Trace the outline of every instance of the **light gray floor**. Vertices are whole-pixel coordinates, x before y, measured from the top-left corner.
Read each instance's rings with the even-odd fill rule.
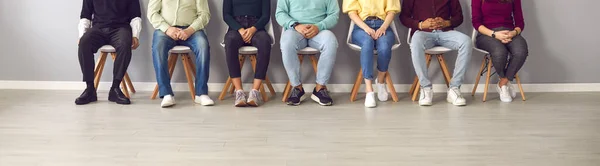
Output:
[[[498,102],[497,93],[490,93],[489,102],[481,103],[481,94],[467,97],[468,107],[456,107],[444,102],[445,94],[436,94],[434,107],[419,107],[403,93],[399,103],[379,103],[379,108],[365,110],[362,99],[350,104],[347,94],[334,94],[336,105],[332,107],[322,107],[313,102],[305,102],[301,107],[289,107],[280,102],[280,95],[261,108],[233,108],[231,97],[213,107],[194,106],[188,94],[183,92],[178,93],[178,105],[170,109],[159,109],[160,100],[149,100],[149,93],[138,93],[133,98],[134,105],[122,106],[106,102],[107,92],[99,94],[99,103],[78,107],[72,103],[80,91],[40,91],[0,90],[0,166],[41,165],[73,166],[140,165],[267,166],[319,166],[340,165],[344,166],[433,165],[565,165],[600,165],[600,93],[527,93],[529,100],[525,102],[518,100],[510,104]]]

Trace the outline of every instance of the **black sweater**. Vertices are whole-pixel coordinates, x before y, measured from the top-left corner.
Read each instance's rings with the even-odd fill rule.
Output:
[[[229,27],[234,30],[238,30],[244,27],[236,21],[234,17],[239,16],[254,16],[258,18],[257,22],[254,26],[259,30],[263,30],[270,19],[270,0],[223,0],[223,16],[224,20]]]
[[[80,17],[91,20],[94,28],[104,28],[109,27],[113,28],[122,27],[129,27],[132,19],[136,17],[141,17],[141,12],[140,7],[139,0],[83,0],[83,5]]]

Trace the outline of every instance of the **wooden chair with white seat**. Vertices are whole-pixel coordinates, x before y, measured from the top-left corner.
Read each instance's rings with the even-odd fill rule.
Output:
[[[317,73],[317,68],[318,60],[316,56],[321,52],[317,49],[310,47],[305,47],[305,48],[298,50],[297,53],[300,63],[300,65],[301,65],[305,56],[308,56],[309,60],[311,61],[312,67],[315,73]],[[282,102],[286,102],[288,96],[291,91],[292,87],[290,81],[289,83],[289,80],[285,86],[282,99]],[[282,34],[285,30],[284,27],[283,29],[282,27]]]
[[[193,54],[190,47],[185,46],[176,46],[169,51],[168,64],[170,77],[172,77],[177,61],[178,57],[181,57],[189,88],[191,97],[193,99],[195,99],[195,94],[194,79],[196,74],[195,65],[193,61],[192,60],[190,55]],[[154,87],[154,91],[152,95],[151,94],[151,99],[155,99],[158,94],[159,89],[158,84]]]
[[[440,65],[441,71],[442,69],[442,74],[446,83],[447,87],[449,87],[449,84],[452,77],[451,77],[445,61],[443,57],[444,54],[453,50],[450,49],[445,47],[439,46],[435,46],[435,47],[425,50],[426,62],[427,69],[429,67],[433,56],[436,56]],[[409,91],[409,95],[412,95],[412,101],[416,101],[418,95],[421,87],[420,86],[420,82],[418,76],[415,76],[413,83]],[[411,34],[412,28],[409,28],[407,38],[407,42],[410,46],[412,36]]]
[[[486,51],[476,47],[476,39],[478,32],[476,29],[473,29],[472,35],[471,37],[473,45],[474,50],[475,50],[484,54],[485,54],[479,71],[477,76],[476,77],[476,81],[473,88],[472,92],[472,96],[474,96],[478,86],[481,77],[486,73],[487,73],[485,86],[484,89],[483,102],[485,102],[487,98],[487,94],[490,80],[491,76],[495,74],[495,72],[492,74],[491,70],[493,65],[489,52]],[[527,100],[526,99],[519,76],[515,73],[515,79],[518,85],[523,102],[524,101]]]
[[[100,53],[100,54],[96,63],[96,65],[94,75],[95,76],[94,83],[95,89],[98,89],[98,87],[105,65],[108,54],[111,54],[111,56],[113,60],[114,61],[117,55],[116,50],[113,46],[109,45],[104,45],[99,49]],[[121,86],[122,90],[127,98],[131,98],[130,94],[128,93],[130,89],[132,93],[136,93],[136,91],[129,76],[127,72],[126,72],[124,77],[121,83]]]
[[[355,101],[360,87],[362,83],[364,78],[363,77],[362,66],[359,71],[355,82],[351,92],[350,100],[351,102]],[[388,72],[386,72],[386,79],[385,81],[387,85],[389,91],[388,91],[391,95],[394,102],[398,102],[398,100],[399,100],[390,75],[388,70]],[[347,44],[352,50],[361,52],[361,47],[357,45],[352,43],[351,36],[355,26],[355,22],[351,21],[346,42]],[[401,44],[401,43],[395,24],[394,20],[390,25],[390,27],[392,30],[396,39],[397,43],[392,46],[392,51],[398,49]],[[374,55],[377,55],[377,50],[374,50]]]
[[[239,49],[239,54],[240,68],[242,68],[245,61],[247,57],[249,58],[252,66],[253,71],[255,71],[256,65],[256,56],[258,52],[257,48],[253,46],[244,46]],[[219,100],[224,100],[229,88],[230,94],[234,93],[235,88],[230,77],[229,76],[223,88],[219,97]],[[272,39],[271,46],[273,46],[275,42],[274,35],[273,26],[271,20],[267,23],[267,27],[265,29]],[[267,85],[270,92],[271,96],[275,96],[276,94],[271,82],[267,75],[262,83]],[[263,85],[261,85],[259,90],[261,94],[262,98],[265,102],[269,100],[269,98],[266,93]],[[222,47],[226,47],[224,41],[222,41],[221,44]],[[224,32],[227,33],[227,31]]]

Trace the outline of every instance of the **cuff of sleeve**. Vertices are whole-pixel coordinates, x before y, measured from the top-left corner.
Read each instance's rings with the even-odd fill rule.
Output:
[[[166,33],[166,32],[170,26],[166,24],[162,24],[157,28],[160,30],[165,33]]]
[[[198,23],[193,23],[188,27],[191,27],[196,31],[202,30],[204,27]]]
[[[317,23],[316,25],[319,29],[319,31],[327,30],[325,24],[321,23]]]

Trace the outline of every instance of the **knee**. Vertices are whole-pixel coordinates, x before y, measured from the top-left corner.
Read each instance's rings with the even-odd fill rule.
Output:
[[[523,59],[527,57],[528,55],[528,50],[526,49],[522,50],[520,50],[512,52],[511,51],[512,58],[516,58]]]
[[[323,41],[323,49],[326,50],[337,50],[338,46],[338,42],[336,37],[332,32],[328,30],[325,30],[320,32],[320,35],[323,35],[324,40]]]
[[[199,48],[209,49],[210,48],[208,40],[206,34],[205,35],[204,31],[198,31],[194,34],[196,37],[196,41],[195,39],[194,45],[198,47]]]
[[[288,30],[284,32],[283,31],[280,42],[280,47],[282,51],[297,50],[297,48],[296,47],[299,40],[297,36],[301,36],[295,31],[291,30]]]
[[[488,51],[489,53],[492,57],[502,57],[504,58],[508,56],[508,50],[507,50],[504,48],[498,48]]]
[[[228,31],[225,36],[224,41],[226,44],[229,43],[235,42],[237,41],[241,41],[243,40],[240,34],[236,31]]]
[[[424,44],[426,39],[426,35],[422,34],[424,33],[417,33],[419,32],[415,33],[414,34],[411,39],[410,48],[413,49],[423,49],[424,51],[425,47]]]
[[[471,50],[473,47],[472,41],[471,38],[466,35],[461,33],[462,34],[458,36],[458,42],[460,43],[461,47],[461,49],[467,49]]]
[[[269,34],[264,31],[257,31],[259,32],[255,33],[252,39],[252,42],[257,44],[257,47],[267,47],[271,45],[271,40],[272,40]]]
[[[359,43],[359,46],[363,49],[373,48],[375,43],[375,41],[371,38],[367,38],[369,39],[363,39],[357,42],[358,45]]]

